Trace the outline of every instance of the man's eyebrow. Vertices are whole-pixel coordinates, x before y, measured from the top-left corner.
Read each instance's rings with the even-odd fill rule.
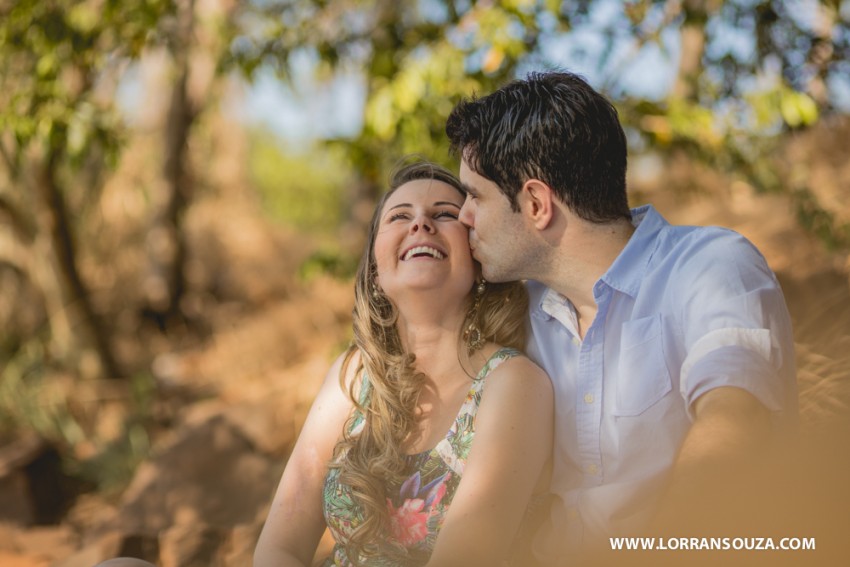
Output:
[[[470,193],[474,195],[476,194],[476,193],[475,189],[471,186],[467,184],[462,182],[461,185],[464,191],[469,194]]]

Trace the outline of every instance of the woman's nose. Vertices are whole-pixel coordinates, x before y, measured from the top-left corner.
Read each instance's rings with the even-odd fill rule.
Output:
[[[420,229],[428,233],[434,233],[434,227],[433,223],[431,219],[424,215],[418,215],[414,220],[411,227],[411,232],[418,232]]]

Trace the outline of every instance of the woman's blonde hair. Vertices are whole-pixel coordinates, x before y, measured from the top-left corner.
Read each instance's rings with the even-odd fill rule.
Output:
[[[392,302],[375,287],[377,272],[374,249],[384,203],[393,192],[410,181],[428,179],[445,183],[465,195],[460,181],[444,167],[425,161],[417,161],[397,168],[390,178],[389,189],[377,205],[370,223],[368,239],[356,276],[353,316],[354,341],[345,358],[340,380],[356,407],[335,450],[335,459],[331,465],[340,469],[339,482],[350,487],[352,497],[362,512],[362,522],[352,531],[346,550],[349,560],[358,565],[361,558],[379,554],[405,560],[405,549],[385,545],[389,531],[386,485],[401,484],[410,473],[405,446],[416,430],[418,399],[425,375],[415,369],[415,356],[405,350],[396,327],[397,312]],[[522,350],[526,339],[525,322],[528,300],[524,286],[518,282],[493,284],[488,282],[477,309],[471,309],[474,284],[468,301],[469,310],[458,334],[458,354],[463,347],[463,332],[473,322],[485,340]],[[354,378],[346,386],[345,377],[354,353],[360,354]],[[358,414],[364,416],[364,426],[355,434],[351,434],[352,422]],[[368,382],[368,396],[361,396],[365,378]]]

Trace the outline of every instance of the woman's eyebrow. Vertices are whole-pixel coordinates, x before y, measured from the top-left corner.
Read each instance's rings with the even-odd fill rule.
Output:
[[[461,209],[461,205],[450,201],[438,201],[434,202],[432,206],[452,206],[458,209]],[[387,209],[387,212],[400,208],[409,208],[413,205],[409,203],[400,203]]]

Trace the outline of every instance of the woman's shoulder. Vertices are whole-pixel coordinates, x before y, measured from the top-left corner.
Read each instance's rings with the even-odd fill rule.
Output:
[[[336,357],[327,374],[326,380],[331,381],[336,380],[346,391],[351,387],[352,383],[357,383],[360,379],[362,363],[361,362],[362,357],[359,348],[352,345]]]
[[[495,377],[495,382],[509,382],[516,387],[531,387],[551,391],[551,382],[544,370],[518,349],[496,345],[496,346],[479,376],[488,378],[488,382],[492,382]]]

